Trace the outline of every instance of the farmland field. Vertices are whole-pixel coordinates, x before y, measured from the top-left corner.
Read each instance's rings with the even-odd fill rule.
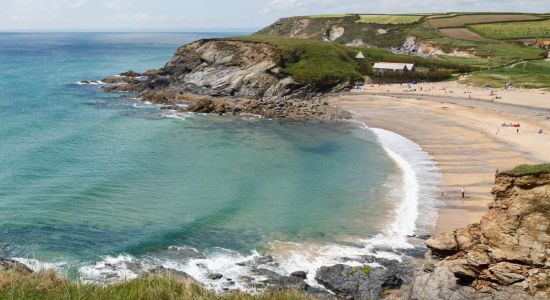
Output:
[[[360,20],[356,21],[359,23],[385,24],[408,24],[413,23],[420,20],[423,16],[413,15],[360,15]]]
[[[521,22],[497,23],[491,24],[481,24],[468,26],[474,31],[483,36],[493,39],[505,40],[509,39],[532,38],[543,38],[550,37],[550,20],[543,20],[545,21]]]
[[[444,28],[439,31],[444,35],[451,38],[466,40],[481,41],[487,41],[488,39],[479,35],[479,34],[473,32],[466,28]]]
[[[512,21],[529,21],[542,19],[540,17],[532,15],[512,14],[485,14],[483,15],[463,15],[447,18],[433,18],[429,20],[429,24],[434,27],[439,28],[460,27],[464,27],[465,25],[483,23],[501,22]]]
[[[318,15],[310,16],[310,18],[315,19],[335,18],[342,18],[350,15],[346,14],[324,14],[322,15]]]

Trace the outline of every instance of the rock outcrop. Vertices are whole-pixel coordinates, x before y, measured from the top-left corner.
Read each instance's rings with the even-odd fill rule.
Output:
[[[111,84],[103,88],[109,92],[129,91],[148,101],[170,105],[181,103],[189,104],[188,111],[204,113],[227,114],[250,113],[272,118],[308,119],[335,119],[348,118],[348,115],[318,99],[324,95],[349,90],[350,82],[336,82],[321,87],[316,85],[297,82],[291,75],[284,72],[279,49],[271,44],[230,40],[200,40],[179,48],[173,57],[163,68],[146,72],[142,74],[131,71],[123,73],[119,76],[102,79],[103,83]]]
[[[550,173],[517,176],[509,173],[499,173],[496,178],[496,185],[493,190],[494,202],[490,204],[488,213],[482,218],[481,222],[432,239],[427,241],[428,251],[425,264],[415,278],[412,299],[550,299]]]
[[[25,273],[32,273],[33,271],[29,268],[23,264],[18,262],[17,261],[3,258],[0,258],[0,272],[3,271],[14,270],[19,271]]]
[[[340,264],[332,266],[321,267],[318,271],[315,277],[316,281],[335,294],[338,298],[345,299],[380,299],[394,291],[398,290],[404,285],[409,285],[411,282],[413,268],[410,263],[373,257],[369,256],[365,256],[359,261],[365,265],[356,267]]]

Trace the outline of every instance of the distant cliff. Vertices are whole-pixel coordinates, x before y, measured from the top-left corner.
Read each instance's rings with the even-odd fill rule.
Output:
[[[418,273],[414,282],[413,299],[550,299],[550,164],[540,166],[524,166],[511,171],[498,174],[496,178],[496,185],[493,190],[494,202],[490,204],[488,213],[482,218],[481,222],[432,239],[427,241],[428,251],[423,269]]]

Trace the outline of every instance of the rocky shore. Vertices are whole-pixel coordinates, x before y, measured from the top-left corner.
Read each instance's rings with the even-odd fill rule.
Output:
[[[104,90],[108,92],[129,92],[143,100],[167,105],[163,108],[192,112],[233,115],[246,113],[260,115],[268,118],[310,120],[333,120],[350,118],[349,114],[329,105],[322,97],[329,94],[333,94],[349,90],[351,82],[335,82],[321,86],[311,83],[301,83],[283,71],[284,63],[280,58],[279,51],[275,46],[264,43],[223,40],[200,40],[179,48],[169,62],[161,69],[148,71],[141,74],[131,70],[114,77],[106,78],[100,81],[105,84]]]
[[[428,250],[425,263],[415,278],[412,299],[550,299],[550,172],[518,175],[510,172],[504,172],[496,175],[496,184],[493,190],[494,202],[490,204],[488,212],[480,222],[439,236],[427,241]]]

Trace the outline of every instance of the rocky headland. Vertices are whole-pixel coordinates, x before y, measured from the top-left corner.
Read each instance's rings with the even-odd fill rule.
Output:
[[[279,118],[309,120],[332,120],[350,118],[349,114],[329,105],[321,96],[328,94],[333,94],[349,90],[352,85],[351,81],[333,80],[320,84],[316,82],[300,82],[284,70],[284,65],[290,63],[283,58],[278,47],[267,43],[232,40],[200,40],[179,48],[171,59],[161,69],[148,71],[142,74],[131,71],[126,72],[114,77],[105,78],[101,82],[108,85],[103,88],[109,92],[131,92],[142,100],[166,105],[162,108],[202,113],[225,114],[240,114],[244,113],[260,115],[270,118]]]
[[[427,241],[428,250],[424,265],[415,277],[412,299],[550,299],[550,170],[543,171],[520,173],[511,171],[497,174],[495,186],[493,190],[494,202],[490,204],[489,210],[480,222],[431,239]]]

